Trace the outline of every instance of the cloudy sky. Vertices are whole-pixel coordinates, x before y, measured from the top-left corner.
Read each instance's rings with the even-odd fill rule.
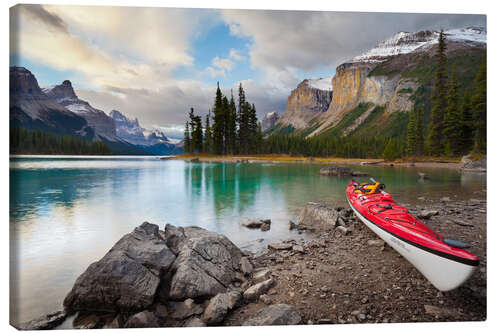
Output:
[[[191,9],[40,5],[19,5],[11,9],[11,37],[10,54],[11,64],[28,68],[37,78],[41,86],[60,84],[65,79],[71,80],[79,97],[106,112],[116,109],[131,117],[138,117],[142,125],[148,127],[157,126],[182,131],[188,109],[194,106],[196,113],[205,114],[211,106],[218,80],[227,95],[242,81],[249,100],[255,103],[260,117],[271,111],[284,112],[288,94],[304,78],[333,76],[337,65],[373,47],[379,42],[400,31],[458,28],[473,25],[486,26],[486,17],[479,15],[363,13],[329,12]]]

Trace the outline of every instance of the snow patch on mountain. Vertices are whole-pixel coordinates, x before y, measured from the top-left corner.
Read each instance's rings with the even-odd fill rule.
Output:
[[[388,57],[400,54],[405,54],[420,51],[438,43],[439,31],[428,31],[411,32],[400,32],[380,43],[374,48],[360,55],[353,58],[350,62],[370,62],[374,63],[383,61]],[[486,29],[479,27],[469,27],[467,28],[445,30],[444,32],[448,41],[460,42],[479,45],[486,44]]]
[[[317,78],[307,79],[306,81],[308,85],[312,88],[318,89],[320,90],[331,91],[332,89],[332,77],[328,77],[326,78]]]

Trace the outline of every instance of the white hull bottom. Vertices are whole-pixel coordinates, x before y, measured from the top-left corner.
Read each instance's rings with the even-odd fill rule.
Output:
[[[473,273],[477,266],[468,265],[449,259],[440,256],[424,250],[401,240],[395,237],[390,233],[379,227],[370,221],[357,211],[348,200],[351,207],[360,220],[370,229],[406,259],[434,285],[439,291],[448,291],[457,288],[467,280]]]

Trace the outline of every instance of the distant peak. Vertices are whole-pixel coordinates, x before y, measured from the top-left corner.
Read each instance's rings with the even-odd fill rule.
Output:
[[[70,80],[64,80],[62,83],[63,87],[64,86],[72,87],[72,84]]]

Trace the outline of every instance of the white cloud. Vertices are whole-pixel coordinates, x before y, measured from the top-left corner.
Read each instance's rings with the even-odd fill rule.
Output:
[[[212,60],[212,64],[216,67],[223,69],[227,71],[231,71],[234,66],[234,62],[229,59],[224,58],[220,58],[217,56]]]
[[[225,77],[226,75],[226,71],[222,68],[216,69],[210,66],[206,68],[206,72],[213,78],[218,77]]]
[[[242,55],[241,55],[239,51],[233,48],[231,48],[229,54],[229,58],[234,59],[236,61],[241,61],[246,60],[246,57]]]

